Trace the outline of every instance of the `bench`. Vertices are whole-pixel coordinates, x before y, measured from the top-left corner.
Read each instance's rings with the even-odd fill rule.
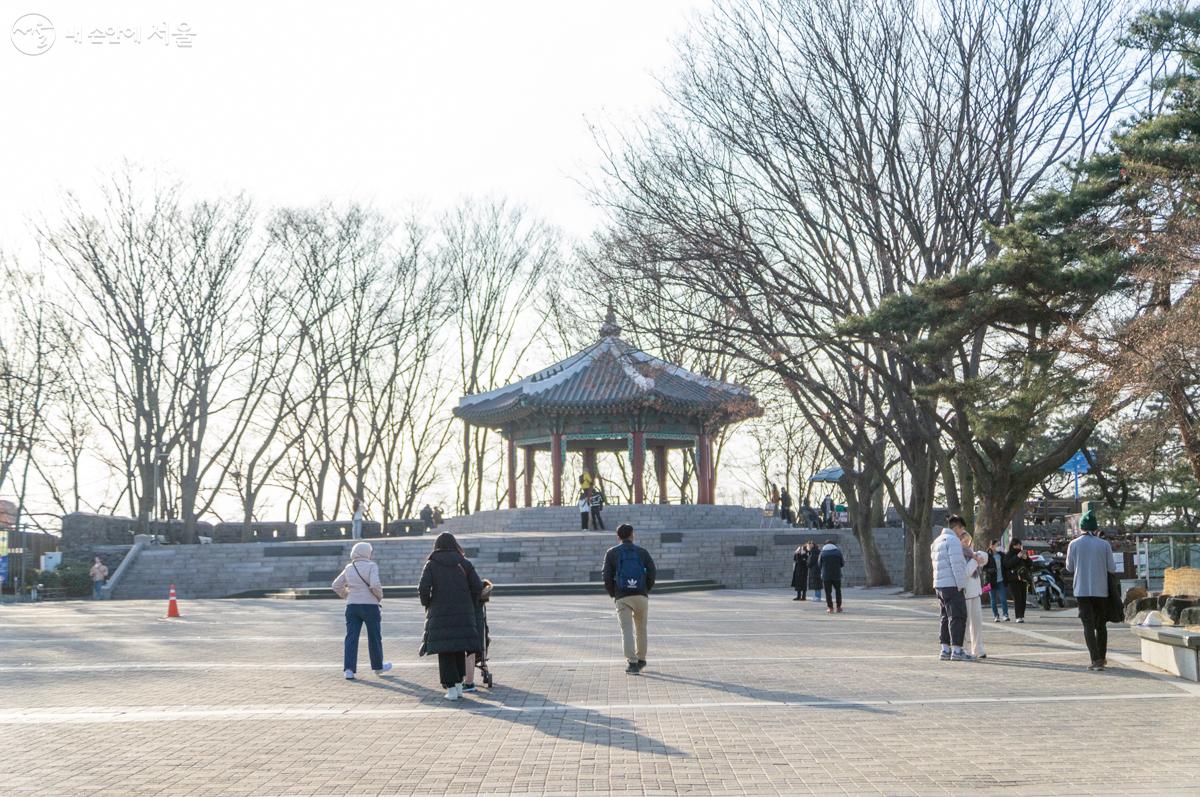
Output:
[[[67,587],[43,587],[38,590],[38,599],[42,601],[59,600],[64,600],[68,598]]]
[[[1200,631],[1168,626],[1134,626],[1131,630],[1140,639],[1141,657],[1143,661],[1185,679],[1200,683]]]

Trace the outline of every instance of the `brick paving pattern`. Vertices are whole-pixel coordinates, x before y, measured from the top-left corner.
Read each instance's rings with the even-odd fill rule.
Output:
[[[1113,669],[1089,674],[1075,612],[1031,612],[1027,624],[986,624],[987,662],[938,662],[934,603],[870,590],[848,590],[845,615],[826,615],[823,603],[793,602],[785,591],[731,591],[663,595],[651,601],[650,667],[640,676],[625,675],[615,617],[605,597],[499,598],[490,605],[496,687],[448,704],[436,687],[436,662],[416,658],[422,619],[416,601],[390,600],[384,607],[385,654],[397,667],[383,678],[370,675],[363,642],[358,682],[341,679],[341,604],[330,601],[187,601],[182,620],[163,620],[165,601],[84,602],[0,607],[0,787],[6,795],[424,795],[455,794],[717,795],[1200,794],[1200,764],[1195,745],[1200,688],[1152,671],[1137,662],[1136,641],[1127,630],[1110,625]]]

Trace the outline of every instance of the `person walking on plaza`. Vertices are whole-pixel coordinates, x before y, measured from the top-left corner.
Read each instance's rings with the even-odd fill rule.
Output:
[[[604,494],[598,485],[592,488],[592,493],[589,500],[589,504],[592,530],[603,530],[605,529],[601,515],[605,502]]]
[[[948,518],[949,528],[944,528],[941,534],[931,544],[931,553],[934,586],[940,603],[940,634],[941,651],[939,656],[940,660],[970,661],[973,657],[963,649],[967,610],[964,594],[966,583],[966,565],[961,542],[956,533],[957,528],[965,531],[965,521],[959,516],[953,515]]]
[[[963,528],[959,535],[962,545],[966,568],[966,584],[964,588],[964,598],[967,609],[967,620],[964,638],[964,647],[970,655],[977,659],[985,659],[986,655],[982,639],[983,616],[982,611],[982,590],[981,567],[987,560],[987,554],[974,550],[972,536]]]
[[[1009,574],[1004,564],[1004,555],[1000,549],[998,541],[994,540],[989,542],[986,554],[987,559],[982,568],[983,581],[987,586],[991,610],[993,614],[994,622],[1001,622],[1001,612],[1005,623],[1010,621],[1007,597],[1006,581]]]
[[[346,601],[345,613],[346,633],[344,644],[344,675],[347,680],[353,680],[356,676],[359,640],[362,628],[366,625],[369,657],[372,670],[378,675],[391,669],[392,664],[383,661],[381,626],[381,604],[383,593],[378,566],[373,560],[373,548],[369,542],[358,542],[352,548],[350,562],[332,583],[333,591]]]
[[[1005,584],[1006,590],[1013,600],[1015,621],[1020,624],[1024,624],[1028,592],[1032,577],[1030,559],[1020,539],[1014,539],[1009,544],[1008,551],[1004,554],[1003,561],[1005,572]]]
[[[809,575],[808,568],[809,552],[807,543],[796,548],[793,557],[794,563],[791,584],[796,593],[795,601],[805,601],[807,592]]]
[[[419,598],[427,613],[420,655],[438,654],[440,684],[447,689],[445,699],[456,700],[462,697],[464,689],[466,654],[479,649],[480,632],[476,624],[476,612],[484,586],[473,565],[465,556],[455,537],[447,531],[436,537],[433,551],[426,561],[419,584]]]
[[[1067,550],[1065,570],[1073,575],[1073,590],[1078,606],[1078,614],[1083,626],[1085,640],[1091,659],[1088,670],[1101,671],[1107,667],[1107,629],[1109,585],[1108,574],[1116,572],[1111,545],[1098,536],[1098,523],[1093,511],[1089,510],[1082,516],[1079,525],[1082,534],[1070,543]]]
[[[654,586],[656,574],[655,564],[649,552],[634,543],[634,528],[626,523],[619,526],[616,533],[620,542],[606,552],[603,568],[603,578],[606,590],[614,600],[622,634],[624,655],[627,661],[627,673],[637,674],[646,666],[647,642],[648,597]]]
[[[845,562],[844,557],[834,540],[828,539],[821,549],[818,559],[818,565],[826,599],[828,613],[842,613],[842,572]],[[836,608],[834,601],[836,590]]]
[[[103,562],[100,556],[94,556],[94,562],[89,571],[93,584],[93,599],[100,599],[102,594],[102,588],[108,576],[109,572],[108,568]]]
[[[808,555],[808,583],[809,589],[813,591],[815,601],[820,601],[822,598],[822,584],[819,559],[819,549],[815,542],[810,541],[807,545]]]

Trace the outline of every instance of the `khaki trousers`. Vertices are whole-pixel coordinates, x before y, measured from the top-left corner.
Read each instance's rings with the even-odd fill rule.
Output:
[[[982,638],[983,620],[981,596],[966,599],[967,613],[967,620],[964,647],[971,655],[978,657],[985,654]]]
[[[623,638],[623,653],[628,662],[633,663],[646,660],[647,644],[647,631],[648,597],[643,595],[631,595],[616,599],[615,604]]]

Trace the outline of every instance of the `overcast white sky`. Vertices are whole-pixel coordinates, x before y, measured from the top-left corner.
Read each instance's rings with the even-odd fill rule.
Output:
[[[258,0],[64,2],[22,0],[5,3],[1,64],[4,108],[0,157],[0,231],[9,250],[28,215],[55,211],[63,187],[87,188],[125,159],[173,174],[202,192],[245,189],[263,204],[308,204],[324,198],[352,198],[396,210],[417,202],[440,206],[466,194],[493,193],[516,198],[575,236],[588,233],[595,218],[575,180],[586,176],[598,163],[588,124],[624,119],[655,103],[656,77],[673,63],[672,41],[707,0],[607,0],[595,4],[554,0],[396,0],[392,2],[304,3]],[[54,43],[39,56],[24,55],[16,45],[37,49],[26,14],[40,14],[53,25]],[[194,35],[185,49],[173,38],[183,24]],[[153,35],[165,24],[169,38]]]
[[[441,208],[466,195],[495,194],[518,200],[572,236],[587,236],[598,218],[577,182],[594,174],[600,159],[588,125],[621,125],[659,101],[658,78],[669,72],[675,60],[674,44],[692,17],[711,8],[711,0],[606,0],[590,4],[565,0],[404,0],[346,3],[208,0],[196,2],[18,0],[4,3],[0,66],[4,113],[0,119],[0,249],[19,256],[30,255],[28,218],[57,215],[65,188],[87,193],[126,160],[180,179],[199,195],[246,190],[261,206],[312,204],[327,198],[368,202],[384,210],[403,211],[415,204]],[[87,497],[111,477],[99,471],[85,474]],[[180,48],[179,32],[194,34]]]

